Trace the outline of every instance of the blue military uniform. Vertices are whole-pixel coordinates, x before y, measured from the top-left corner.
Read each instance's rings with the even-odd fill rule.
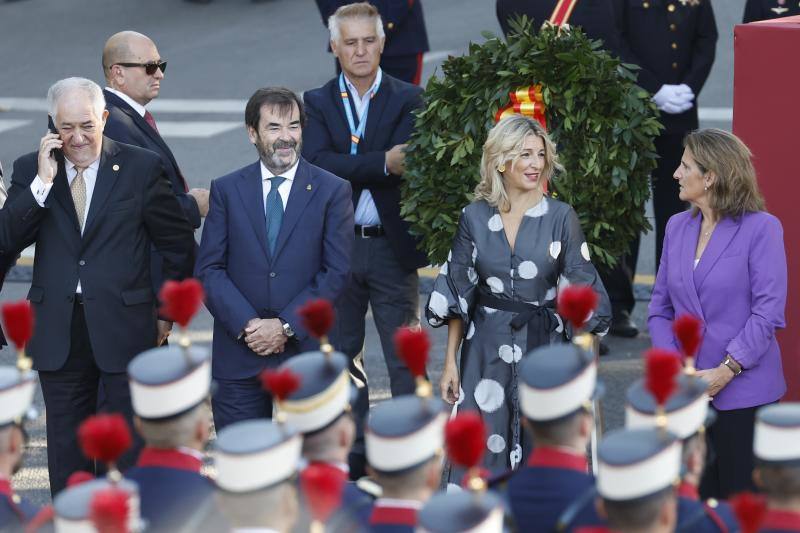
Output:
[[[800,3],[796,0],[747,0],[745,7],[743,18],[743,23],[800,15]]]
[[[380,403],[373,408],[369,416],[365,433],[365,440],[368,464],[379,476],[378,481],[429,468],[432,460],[439,455],[444,443],[444,427],[449,414],[442,400],[429,397],[432,387],[425,381],[423,386],[417,386],[417,395],[402,395]],[[379,497],[374,504],[369,517],[370,531],[374,533],[414,533],[418,522],[418,513],[424,502],[419,500]],[[409,491],[414,492],[423,487],[408,487]]]
[[[590,507],[594,499],[594,479],[588,472],[588,464],[585,451],[573,449],[566,442],[559,446],[555,442],[548,446],[535,446],[526,465],[511,476],[507,486],[507,497],[515,522],[531,532],[552,532],[586,515],[585,507]],[[541,347],[530,352],[522,362],[519,370],[520,382],[520,403],[523,414],[532,427],[544,426],[555,421],[565,421],[574,416],[587,416],[591,411],[591,403],[598,391],[597,380],[597,365],[593,354],[576,344],[562,344]]]
[[[676,380],[676,390],[664,406],[667,428],[685,442],[693,438],[702,438],[706,427],[714,422],[714,411],[708,408],[707,382],[693,375],[680,375]],[[678,516],[676,532],[723,533],[738,530],[738,525],[729,504],[712,499],[705,502],[701,501],[696,486],[683,480],[678,488]],[[626,428],[655,427],[657,423],[656,403],[646,386],[645,380],[639,379],[630,386],[627,392],[626,419]]]
[[[659,264],[666,224],[671,216],[685,209],[685,205],[678,197],[678,183],[671,177],[679,165],[683,150],[682,142],[685,135],[699,126],[697,99],[708,77],[714,61],[718,35],[711,0],[615,0],[618,13],[622,50],[621,57],[625,62],[639,65],[638,84],[655,95],[663,85],[688,85],[695,97],[693,106],[684,112],[673,114],[661,112],[661,121],[666,129],[656,139],[656,150],[660,158],[653,174],[653,196],[656,232],[656,265]]]
[[[36,386],[35,374],[28,370],[23,370],[24,365],[20,365],[20,369],[6,366],[0,367],[0,430],[13,430],[15,425],[17,431],[22,431],[22,425],[30,408]],[[38,512],[38,507],[25,501],[13,492],[10,480],[0,476],[0,531],[21,531],[26,523],[30,521]],[[20,359],[21,364],[26,359]]]
[[[200,451],[180,448],[164,449],[152,447],[145,432],[146,448],[141,452],[137,464],[126,472],[126,477],[136,482],[139,486],[141,513],[148,524],[148,531],[168,533],[184,526],[197,516],[197,509],[204,509],[213,504],[214,485],[200,473],[204,457]],[[182,416],[191,416],[195,409],[208,398],[210,387],[210,353],[207,349],[196,347],[165,346],[145,351],[132,360],[128,367],[133,408],[137,416],[150,422],[173,421]],[[203,526],[211,526],[205,520]],[[198,530],[203,530],[198,523]]]
[[[380,12],[383,23],[386,40],[380,64],[381,68],[390,75],[403,81],[419,85],[421,81],[422,63],[423,54],[430,49],[423,13],[421,0],[369,0]],[[341,6],[355,2],[357,0],[316,0],[324,24],[327,24],[328,18]]]
[[[800,474],[800,426],[800,403],[792,402],[768,405],[759,409],[756,414],[756,422],[754,436],[754,453],[756,460],[756,470],[760,467],[768,467],[774,472],[773,476],[779,476],[795,481]],[[761,524],[760,533],[785,533],[800,532],[800,508],[778,510],[770,507],[771,501],[768,495],[768,510]],[[762,476],[762,489],[769,495],[774,494],[780,487],[766,485],[769,481],[767,476]],[[780,494],[788,500],[796,498],[797,494]]]
[[[614,55],[620,55],[620,35],[616,25],[617,21],[612,3],[607,1],[589,2],[578,0],[568,21],[569,26],[580,27],[589,38],[603,40],[604,48]],[[548,20],[559,2],[555,0],[496,0],[496,14],[503,33],[508,36],[511,30],[509,22],[514,16],[524,15],[533,20],[533,29],[538,29],[544,22]]]

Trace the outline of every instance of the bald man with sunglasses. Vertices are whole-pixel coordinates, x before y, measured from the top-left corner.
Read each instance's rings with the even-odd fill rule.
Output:
[[[147,149],[159,155],[167,172],[172,189],[176,195],[186,216],[194,229],[200,228],[202,218],[207,215],[209,203],[209,190],[200,188],[189,188],[173,154],[159,132],[154,118],[146,108],[147,104],[159,96],[160,86],[165,74],[167,63],[160,55],[153,41],[145,35],[131,31],[124,31],[112,35],[104,46],[102,62],[107,87],[103,90],[109,114],[104,134],[113,140]],[[156,274],[161,271],[162,260],[157,253],[152,253],[152,273]],[[158,290],[162,282],[160,276],[153,275],[154,291]]]

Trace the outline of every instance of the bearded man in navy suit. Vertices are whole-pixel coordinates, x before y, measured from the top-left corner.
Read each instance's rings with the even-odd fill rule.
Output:
[[[258,376],[263,369],[276,367],[294,354],[319,348],[319,341],[310,337],[297,316],[297,309],[312,299],[323,298],[335,301],[347,285],[354,238],[353,210],[350,183],[300,158],[305,113],[302,101],[290,89],[268,88],[257,90],[246,105],[245,120],[249,137],[259,153],[259,161],[214,180],[211,185],[210,208],[204,227],[195,274],[204,284],[207,305],[214,318],[212,375],[218,387],[211,402],[217,431],[239,420],[272,417],[271,399],[263,393]]]

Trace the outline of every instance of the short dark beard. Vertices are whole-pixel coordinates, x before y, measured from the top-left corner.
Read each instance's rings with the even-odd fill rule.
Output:
[[[264,148],[259,136],[258,150],[260,158],[265,167],[271,172],[276,175],[279,175],[286,171],[296,164],[299,158],[299,152],[302,145],[302,140],[296,143],[292,142],[287,142],[279,140],[273,143],[271,153],[267,152]],[[293,148],[295,151],[296,157],[291,163],[284,165],[276,166],[275,161],[275,152],[280,148]]]

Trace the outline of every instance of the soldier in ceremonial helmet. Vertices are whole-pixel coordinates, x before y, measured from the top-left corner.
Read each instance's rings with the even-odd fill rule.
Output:
[[[35,516],[38,510],[34,505],[24,500],[14,493],[11,483],[11,478],[22,466],[27,437],[23,425],[31,406],[36,386],[35,373],[28,371],[21,371],[17,368],[2,366],[0,370],[0,531],[21,529],[25,523]]]
[[[265,419],[253,419],[232,424],[221,430],[216,441],[217,495],[218,505],[230,523],[233,531],[270,531],[286,533],[292,530],[298,517],[297,492],[295,480],[299,465],[302,442],[302,436],[286,424]]]
[[[761,533],[800,532],[800,403],[783,403],[763,407],[757,411],[754,441],[754,452],[756,459],[756,467],[754,473],[754,480],[759,489],[766,494],[768,509],[761,526]]]
[[[354,393],[348,369],[349,359],[343,354],[334,350],[327,340],[327,334],[333,322],[333,307],[327,300],[316,300],[308,303],[298,311],[307,330],[322,341],[320,350],[307,352],[294,356],[281,365],[276,371],[267,371],[261,376],[267,388],[271,390],[279,419],[303,435],[302,453],[303,465],[300,470],[311,464],[320,463],[331,465],[349,474],[348,458],[355,436],[356,429],[350,406]],[[329,528],[344,528],[344,524],[365,524],[373,500],[372,496],[349,481],[344,488],[339,511],[329,524]],[[293,383],[287,387],[286,381]]]
[[[706,392],[709,383],[697,377],[683,374],[677,380],[677,389],[663,407],[667,418],[666,427],[682,441],[682,463],[680,484],[678,488],[678,531],[707,532],[725,532],[737,529],[734,513],[728,504],[714,499],[700,500],[698,488],[705,465],[706,450],[705,431],[707,426],[713,422],[715,414],[709,407],[709,398]],[[631,385],[627,392],[626,428],[651,428],[657,426],[657,405],[647,388],[643,378]]]
[[[561,344],[538,348],[527,355],[520,366],[520,405],[525,418],[523,425],[532,437],[534,447],[526,465],[513,474],[508,483],[508,498],[515,521],[518,525],[524,524],[528,531],[550,532],[573,521],[585,506],[594,499],[594,478],[588,473],[587,448],[594,426],[592,400],[598,392],[597,365],[592,353],[574,344]]]
[[[198,514],[197,509],[204,509],[213,503],[214,484],[200,473],[210,430],[210,414],[207,404],[211,380],[211,356],[208,349],[189,345],[184,329],[202,302],[202,288],[197,280],[186,280],[182,282],[167,282],[160,295],[166,309],[190,310],[172,318],[183,327],[179,344],[151,349],[136,356],[127,367],[136,428],[145,441],[145,447],[140,454],[136,466],[126,471],[126,477],[138,483],[141,502],[141,513],[148,523],[148,531],[173,532],[190,523]],[[198,530],[210,530],[212,522],[205,520],[196,523]]]
[[[403,395],[381,402],[370,410],[365,432],[365,439],[368,470],[383,493],[374,503],[369,521],[371,531],[377,533],[413,533],[417,524],[418,512],[438,488],[441,479],[445,424],[448,418],[448,412],[443,401],[432,397],[432,387],[425,377],[425,366],[429,341],[424,330],[400,329],[395,336],[396,350],[417,378],[417,390],[415,395]],[[420,364],[407,363],[413,360]]]
[[[25,355],[24,348],[33,333],[33,315],[30,304],[26,301],[5,303],[2,307],[3,324],[10,341],[17,347],[18,355],[16,367],[6,366],[0,367],[0,531],[10,531],[19,530],[37,514],[38,510],[35,506],[16,495],[11,485],[11,478],[22,466],[27,436],[23,426],[25,419],[29,416],[36,385],[35,373],[31,371],[31,360]]]

